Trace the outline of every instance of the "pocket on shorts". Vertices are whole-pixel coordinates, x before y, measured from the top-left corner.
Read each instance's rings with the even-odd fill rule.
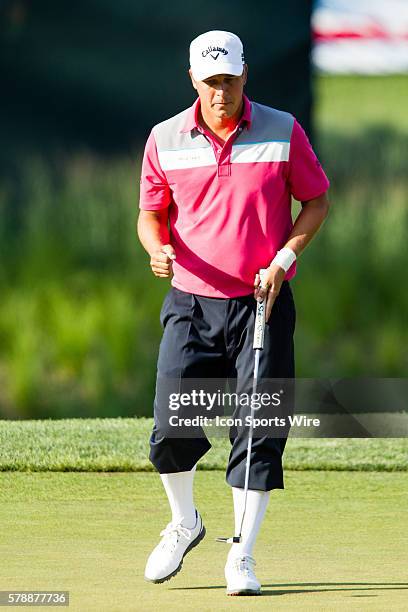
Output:
[[[279,295],[278,306],[279,311],[282,317],[285,321],[291,328],[294,333],[296,322],[296,309],[294,300],[292,290],[287,280],[282,286],[281,291]]]
[[[163,303],[160,312],[160,323],[162,327],[163,328],[164,328],[167,321],[170,302],[171,300],[172,288],[170,288],[163,301]]]
[[[178,288],[171,287],[171,288],[165,297],[160,314],[160,322],[164,330],[171,317],[175,316],[179,319],[185,319],[189,320],[191,319],[194,303],[193,295],[189,293],[176,289]]]

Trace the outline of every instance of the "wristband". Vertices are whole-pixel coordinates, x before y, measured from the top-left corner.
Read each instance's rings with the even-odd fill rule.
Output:
[[[271,264],[275,264],[281,267],[286,272],[296,260],[296,255],[289,247],[285,247],[278,251],[271,263]]]

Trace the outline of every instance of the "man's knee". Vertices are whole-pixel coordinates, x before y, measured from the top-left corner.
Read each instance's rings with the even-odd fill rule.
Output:
[[[211,444],[205,437],[192,439],[188,438],[159,438],[153,433],[150,440],[150,450],[149,459],[156,469],[161,473],[171,473],[191,470],[201,457],[211,448]]]

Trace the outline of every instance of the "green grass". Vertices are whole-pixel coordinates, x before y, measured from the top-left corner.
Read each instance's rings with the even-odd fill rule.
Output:
[[[152,426],[152,419],[118,419],[80,419],[20,421],[0,421],[0,471],[90,471],[119,472],[149,471],[154,470],[148,458],[149,450],[148,441]],[[376,471],[408,471],[408,438],[378,439],[349,439],[345,438],[319,439],[289,438],[284,454],[285,468],[289,470]],[[199,463],[198,470],[226,470],[230,442],[224,438],[210,437],[213,447]]]
[[[71,610],[106,612],[173,610],[208,612],[215,610],[364,610],[383,611],[406,610],[408,583],[406,575],[408,474],[362,473],[292,472],[287,473],[285,491],[274,491],[255,550],[257,574],[263,585],[263,597],[230,600],[226,597],[223,570],[228,548],[214,541],[217,536],[230,534],[233,527],[231,494],[221,472],[197,472],[195,500],[207,526],[207,538],[186,557],[182,572],[169,582],[162,585],[147,584],[143,579],[145,561],[169,518],[167,503],[159,478],[153,474],[96,474],[50,473],[36,474],[8,473],[0,474],[0,522],[2,526],[0,572],[1,590],[58,589],[70,590]]]
[[[408,117],[402,102],[408,95],[408,80],[406,75],[368,77],[356,75],[338,76],[320,76],[314,78],[314,96],[315,102],[314,115],[319,131],[333,130],[351,133],[362,132],[371,127],[384,125],[406,135],[408,131]]]

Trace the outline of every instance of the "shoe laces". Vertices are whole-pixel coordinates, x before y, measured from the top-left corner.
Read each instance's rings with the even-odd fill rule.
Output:
[[[255,560],[252,556],[248,555],[243,555],[234,559],[234,565],[239,574],[249,576],[253,573],[253,568],[256,564]]]
[[[175,525],[170,522],[165,529],[160,532],[160,535],[163,536],[162,547],[165,548],[169,548],[170,550],[174,550],[181,536],[184,536],[187,540],[191,540],[192,534],[192,530],[185,527],[180,524]]]

